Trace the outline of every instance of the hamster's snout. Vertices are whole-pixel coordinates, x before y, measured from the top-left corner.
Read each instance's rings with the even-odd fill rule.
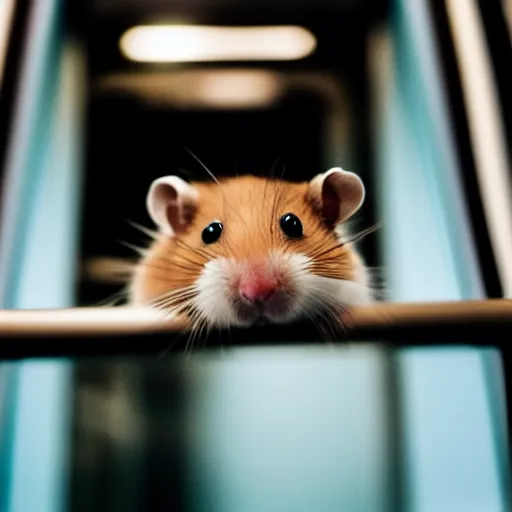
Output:
[[[239,287],[239,293],[241,298],[249,305],[260,305],[275,295],[279,287],[279,283],[275,276],[269,276],[261,275],[257,273],[246,275],[241,281]]]
[[[267,259],[263,261],[246,261],[238,266],[239,272],[236,279],[236,285],[234,291],[234,300],[237,305],[237,310],[239,317],[248,319],[269,318],[276,320],[286,315],[292,303],[292,296],[289,283],[284,270]]]

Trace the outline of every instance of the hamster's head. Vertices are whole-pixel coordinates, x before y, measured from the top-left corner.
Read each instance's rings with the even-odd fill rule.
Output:
[[[136,305],[148,305],[165,309],[174,314],[187,316],[193,327],[208,326],[213,327],[246,326],[261,322],[286,323],[302,318],[321,316],[347,305],[364,304],[372,301],[362,260],[351,244],[343,244],[340,238],[340,225],[354,214],[364,201],[365,191],[362,181],[355,174],[336,168],[317,176],[309,182],[295,183],[279,180],[244,176],[223,180],[219,183],[188,183],[176,176],[161,177],[152,183],[147,196],[148,213],[158,228],[158,236],[138,265],[131,284],[131,302]]]

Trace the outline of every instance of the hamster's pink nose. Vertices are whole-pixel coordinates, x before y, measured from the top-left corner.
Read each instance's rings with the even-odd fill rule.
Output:
[[[273,277],[268,277],[252,276],[245,280],[240,284],[239,291],[241,297],[246,301],[252,304],[255,303],[261,303],[267,300],[276,293],[278,286],[278,281]]]

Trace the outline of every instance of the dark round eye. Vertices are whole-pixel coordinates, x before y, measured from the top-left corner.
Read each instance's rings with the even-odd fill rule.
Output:
[[[205,244],[211,244],[217,241],[220,237],[222,233],[223,227],[222,222],[213,222],[205,228],[202,233],[202,239]]]
[[[296,239],[302,237],[303,233],[303,227],[301,222],[299,218],[295,215],[291,213],[287,213],[281,217],[280,222],[280,226],[282,230],[288,237]]]

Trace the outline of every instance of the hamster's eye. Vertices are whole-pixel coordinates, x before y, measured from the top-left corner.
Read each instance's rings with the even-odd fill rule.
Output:
[[[215,242],[219,239],[222,234],[223,226],[221,222],[216,221],[210,224],[203,230],[202,235],[202,239],[205,244],[211,244]]]
[[[280,226],[282,230],[288,237],[296,239],[302,237],[303,233],[303,227],[301,222],[299,218],[295,215],[291,213],[287,213],[281,217],[280,222]]]

